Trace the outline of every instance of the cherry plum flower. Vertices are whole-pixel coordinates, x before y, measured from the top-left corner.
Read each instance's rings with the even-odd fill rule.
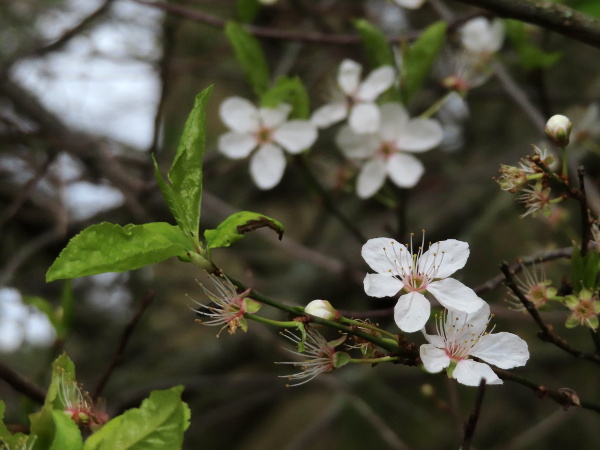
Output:
[[[430,244],[429,249],[424,251],[424,239],[416,254],[413,250],[411,241],[410,250],[392,238],[371,238],[362,248],[362,257],[377,274],[367,274],[364,280],[365,293],[373,297],[386,297],[393,296],[402,291],[394,310],[394,319],[399,328],[405,332],[414,332],[422,329],[430,316],[431,304],[424,294],[428,292],[435,297],[442,306],[473,314],[486,303],[476,295],[474,291],[453,278],[448,278],[456,271],[464,267],[469,255],[469,248],[466,242],[451,239]]]
[[[218,147],[220,151],[228,157],[234,159],[242,159],[252,155],[250,161],[250,172],[254,181],[259,188],[265,190],[275,187],[280,181],[283,175],[286,163],[284,150],[291,154],[298,154],[313,144],[317,137],[317,128],[308,121],[300,120],[287,120],[292,108],[287,104],[283,103],[274,108],[257,108],[248,100],[238,97],[230,97],[223,102],[220,107],[220,118],[232,130],[219,137]]]
[[[383,66],[370,73],[364,81],[360,82],[362,66],[354,61],[347,59],[341,63],[338,73],[337,82],[342,91],[343,96],[340,100],[329,103],[317,109],[311,117],[311,123],[320,128],[325,128],[347,118],[350,126],[356,133],[367,133],[374,132],[378,129],[380,120],[380,112],[375,103],[376,99],[384,92],[392,86],[395,76],[394,69],[389,66]]]
[[[508,369],[525,365],[529,357],[527,342],[512,333],[502,332],[493,334],[486,331],[491,317],[489,305],[485,302],[480,309],[472,313],[461,312],[450,309],[438,317],[436,322],[437,334],[432,335],[422,332],[429,343],[420,346],[420,356],[426,370],[432,373],[437,373],[445,369],[449,377],[455,378],[459,383],[470,386],[477,386],[483,377],[487,384],[503,384],[502,380],[497,376],[488,364],[496,366],[502,369]],[[478,358],[485,362],[478,362],[468,358],[472,356]]]
[[[411,119],[403,106],[398,103],[386,103],[380,109],[382,118],[379,126],[375,133],[363,134],[357,134],[349,125],[341,128],[335,141],[347,158],[355,160],[361,160],[366,161],[359,172],[357,183],[357,195],[361,198],[368,198],[374,195],[383,185],[388,176],[394,184],[402,188],[410,188],[416,185],[424,172],[424,166],[412,153],[419,153],[427,151],[437,146],[442,142],[444,133],[440,123],[433,119]]]
[[[465,23],[459,30],[461,42],[466,51],[479,55],[483,57],[488,57],[500,50],[503,44],[505,35],[504,25],[501,20],[497,19],[490,21],[483,17],[477,17]]]
[[[426,0],[394,0],[395,3],[404,8],[409,9],[418,9],[422,7]]]

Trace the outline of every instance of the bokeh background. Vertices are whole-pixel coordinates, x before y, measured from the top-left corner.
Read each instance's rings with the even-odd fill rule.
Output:
[[[22,298],[41,297],[58,308],[65,282],[45,283],[45,272],[71,237],[87,226],[103,221],[121,224],[172,220],[154,179],[150,154],[153,152],[166,173],[196,93],[214,84],[207,111],[207,142],[201,228],[213,228],[235,210],[257,211],[280,220],[287,227],[282,242],[269,230],[257,230],[231,248],[214,250],[214,260],[223,270],[265,294],[289,305],[304,305],[315,298],[329,299],[335,307],[357,317],[369,317],[391,331],[398,331],[389,313],[394,301],[366,297],[361,282],[368,268],[360,256],[361,243],[336,219],[296,163],[290,161],[282,182],[271,191],[258,191],[249,176],[247,161],[229,161],[216,150],[217,137],[226,130],[218,115],[219,104],[232,94],[256,100],[223,32],[222,23],[239,18],[234,0],[193,0],[159,3],[130,0],[4,0],[0,5],[0,312],[0,361],[45,388],[51,361],[64,350],[75,361],[79,380],[91,392],[114,354],[124,328],[150,290],[156,294],[132,335],[121,362],[103,391],[111,415],[135,406],[152,390],[182,384],[193,416],[184,448],[229,449],[337,448],[454,449],[461,445],[464,423],[472,409],[475,391],[443,377],[400,365],[348,367],[299,387],[286,388],[288,367],[273,362],[291,360],[290,345],[273,329],[252,322],[248,332],[231,335],[195,323],[194,302],[207,302],[197,282],[204,277],[195,266],[174,259],[129,273],[73,279],[74,313],[67,339],[54,342],[53,333],[35,308],[19,306]],[[352,180],[344,180],[346,162],[334,143],[335,128],[323,131],[309,154],[309,167],[334,204],[366,238],[392,236],[405,241],[409,233],[425,229],[427,242],[450,238],[468,241],[472,252],[468,264],[457,276],[469,286],[478,287],[499,275],[498,263],[569,247],[580,231],[577,204],[558,208],[550,219],[518,218],[525,210],[494,182],[500,163],[513,164],[531,151],[531,144],[550,146],[543,134],[544,121],[554,113],[571,114],[573,121],[600,98],[600,50],[539,28],[527,27],[533,42],[542,50],[561,54],[557,64],[528,70],[509,40],[493,62],[493,75],[486,84],[469,92],[466,101],[437,115],[448,133],[443,147],[420,155],[427,172],[411,191],[394,190],[401,207],[391,209],[376,200],[358,200]],[[480,11],[455,2],[433,1],[415,12],[386,1],[280,0],[273,5],[258,5],[253,23],[274,75],[298,75],[307,87],[313,109],[327,102],[340,61],[349,57],[367,66],[368,58],[350,21],[364,17],[393,38],[416,35],[425,25],[445,19],[451,31]],[[474,440],[475,447],[490,449],[598,448],[598,413],[573,409],[566,411],[549,399],[539,399],[527,388],[509,382],[488,388]],[[583,399],[600,402],[598,367],[576,359],[537,338],[535,325],[527,315],[510,307],[505,286],[480,291],[495,313],[496,330],[515,332],[530,343],[531,361],[515,372],[550,388],[573,387]],[[594,122],[586,130],[589,139],[571,146],[572,166],[585,163],[591,207],[598,211],[599,163]],[[17,430],[38,407],[0,379],[0,398],[7,403],[7,421]],[[564,329],[565,310],[555,306],[543,317],[578,348],[592,350],[588,329]],[[415,116],[446,93],[435,71],[408,108]],[[345,44],[262,37],[260,29],[354,37]],[[568,260],[559,259],[543,266],[556,285],[569,273]],[[265,307],[262,311],[274,319],[286,317]],[[420,345],[425,340],[417,333],[407,337]],[[160,5],[182,7],[168,13]]]

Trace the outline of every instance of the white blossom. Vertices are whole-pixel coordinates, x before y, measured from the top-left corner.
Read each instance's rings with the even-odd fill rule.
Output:
[[[429,250],[423,251],[424,239],[416,254],[413,250],[411,241],[410,250],[393,239],[380,237],[368,240],[362,249],[362,257],[377,274],[367,274],[364,280],[364,288],[368,296],[383,297],[393,296],[402,291],[394,310],[394,320],[401,330],[407,332],[414,332],[422,329],[430,315],[431,304],[423,293],[427,292],[434,296],[440,304],[447,308],[451,308],[470,313],[477,311],[484,303],[473,290],[453,278],[449,278],[454,272],[464,267],[469,255],[469,248],[466,242],[451,239],[430,244]]]
[[[257,108],[248,100],[238,97],[230,97],[223,102],[220,107],[220,117],[231,131],[219,137],[218,147],[221,152],[232,159],[242,159],[252,155],[250,161],[250,170],[253,180],[260,189],[271,189],[279,183],[283,175],[286,163],[284,150],[291,154],[298,154],[313,144],[317,137],[317,128],[308,121],[300,120],[286,121],[291,111],[291,106],[287,104],[281,104],[275,108]]]
[[[511,333],[503,332],[493,334],[486,331],[491,317],[489,305],[485,303],[478,311],[471,313],[460,312],[450,309],[436,319],[437,334],[430,335],[423,331],[425,337],[429,343],[420,346],[420,356],[426,370],[432,373],[437,373],[446,368],[448,376],[456,379],[459,383],[471,386],[477,386],[483,377],[487,384],[502,384],[502,380],[495,374],[488,364],[496,366],[502,369],[509,369],[519,366],[523,366],[529,358],[529,353],[527,343],[519,337]],[[469,359],[470,355],[486,362],[479,362]]]
[[[381,121],[375,133],[358,134],[349,126],[342,127],[335,141],[347,158],[364,162],[357,179],[357,193],[360,198],[368,198],[375,194],[383,185],[388,176],[395,185],[404,188],[410,188],[416,185],[424,172],[424,166],[412,153],[420,153],[431,149],[440,144],[443,138],[443,130],[439,122],[433,119],[411,119],[403,106],[398,103],[387,103],[380,107]]]
[[[392,86],[395,74],[393,68],[389,66],[383,66],[371,72],[364,81],[360,82],[362,66],[354,61],[346,59],[340,65],[337,80],[344,97],[338,101],[331,102],[321,107],[314,112],[311,118],[312,123],[319,128],[324,128],[348,118],[349,125],[357,133],[365,133],[374,132],[378,129],[380,120],[380,113],[375,103],[376,99],[384,92]]]
[[[402,7],[408,9],[418,9],[422,7],[426,0],[394,0],[396,4],[397,4]]]
[[[470,20],[461,27],[459,31],[462,44],[467,51],[484,56],[488,56],[500,50],[503,44],[505,33],[503,22],[499,19],[495,19],[491,21],[483,17],[477,17]]]

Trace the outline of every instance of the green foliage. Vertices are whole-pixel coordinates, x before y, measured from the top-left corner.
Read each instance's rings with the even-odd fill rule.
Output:
[[[242,67],[250,84],[253,88],[258,97],[260,97],[267,92],[270,82],[268,65],[264,54],[257,40],[240,25],[234,22],[229,22],[225,28],[225,32],[234,49],[236,58]]]
[[[103,428],[88,438],[85,444],[85,450],[152,450],[177,449],[182,448],[183,438],[183,433],[189,425],[190,413],[188,406],[181,400],[182,386],[177,386],[170,389],[152,392],[149,398],[144,400],[140,408],[131,409],[106,423]]]
[[[284,230],[283,225],[278,221],[269,217],[253,212],[244,211],[233,214],[226,219],[215,229],[208,229],[204,233],[208,249],[223,247],[227,247],[233,243],[243,238],[245,233],[259,228],[266,227],[270,228],[277,232],[281,240]]]
[[[445,38],[447,23],[439,21],[429,26],[413,44],[404,51],[403,55],[401,85],[404,102],[406,105],[414,95],[418,92],[429,73],[442,47]]]
[[[546,52],[541,49],[532,42],[531,37],[527,32],[524,23],[516,20],[504,20],[507,33],[512,43],[518,52],[520,64],[527,70],[531,70],[537,68],[547,68],[552,66],[558,62],[563,55],[559,52]]]
[[[574,246],[571,260],[572,280],[572,285],[574,293],[579,293],[583,287],[591,291],[595,291],[597,284],[599,269],[600,257],[597,251],[589,251],[582,257],[577,246]]]
[[[252,22],[258,13],[260,9],[260,3],[256,0],[236,0],[236,10],[237,16],[240,21],[244,23],[248,23]]]
[[[44,406],[49,406],[58,409],[64,409],[65,406],[59,396],[60,384],[66,382],[76,382],[75,366],[72,360],[64,352],[52,363],[52,375],[50,385],[47,392]]]
[[[310,112],[308,95],[305,87],[299,77],[287,77],[283,76],[278,79],[275,85],[262,96],[261,103],[262,107],[275,107],[284,102],[290,104],[292,107],[291,117],[295,117],[301,119],[305,119],[309,117]]]
[[[202,164],[205,145],[205,114],[206,104],[213,87],[209,87],[196,96],[194,106],[187,119],[179,145],[168,175],[170,186],[162,178],[156,161],[154,161],[156,179],[174,217],[179,226],[186,236],[191,236],[197,242],[200,217],[200,205],[202,194]]]
[[[34,450],[78,450],[83,448],[83,441],[81,433],[78,427],[72,419],[62,411],[54,410],[48,406],[44,406],[40,412],[30,415],[31,427],[31,435],[35,437]]]
[[[119,272],[133,270],[151,264],[160,262],[173,256],[182,255],[194,250],[192,243],[181,231],[178,227],[163,222],[138,225],[129,224],[124,227],[105,222],[87,228],[71,239],[49,269],[46,275],[47,282],[60,279],[71,278],[110,272]]]
[[[361,36],[365,50],[367,56],[370,64],[373,69],[387,65],[394,67],[395,63],[394,57],[391,46],[386,38],[380,30],[366,20],[362,19],[358,19],[353,22],[355,27]]]
[[[600,18],[600,2],[597,0],[573,0],[566,3],[574,9],[578,10],[578,11],[596,18]]]

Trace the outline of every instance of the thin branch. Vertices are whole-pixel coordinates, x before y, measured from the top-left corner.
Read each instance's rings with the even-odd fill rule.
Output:
[[[595,47],[600,47],[600,21],[566,6],[562,4],[539,0],[453,0],[458,2],[482,8],[491,11],[500,16],[519,20],[536,25],[588,44]]]
[[[471,446],[471,443],[474,433],[479,417],[484,396],[486,388],[486,383],[485,378],[482,378],[478,387],[476,398],[472,413],[471,413],[467,422],[464,427],[464,437],[462,445],[460,450],[470,450]]]
[[[577,172],[579,183],[579,194],[576,198],[578,201],[580,206],[581,224],[581,243],[580,254],[583,258],[587,253],[589,244],[592,239],[591,223],[589,219],[589,208],[587,203],[587,199],[584,180],[585,176],[585,171],[583,167],[579,167]]]
[[[123,331],[117,348],[112,360],[105,369],[96,386],[92,399],[96,401],[101,394],[112,373],[121,360],[123,356],[125,349],[129,342],[132,334],[140,319],[155,297],[155,292],[150,289],[142,299],[138,309]]]
[[[16,391],[28,397],[37,403],[42,404],[45,402],[46,392],[41,388],[11,368],[0,362],[0,379],[5,381]]]
[[[577,358],[585,359],[600,365],[600,355],[595,353],[587,353],[579,350],[571,346],[548,325],[544,322],[534,304],[528,300],[515,283],[513,276],[507,264],[504,261],[501,265],[501,269],[506,279],[505,283],[513,292],[521,302],[537,324],[541,331],[537,336],[544,341],[550,342],[566,352]]]

